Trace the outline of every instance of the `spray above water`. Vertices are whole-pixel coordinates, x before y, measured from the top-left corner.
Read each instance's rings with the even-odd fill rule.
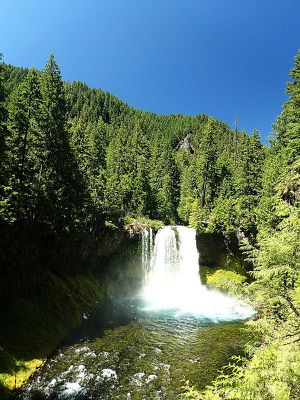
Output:
[[[178,315],[182,313],[189,313],[200,318],[215,321],[226,321],[246,319],[251,318],[255,313],[253,308],[229,296],[215,290],[209,289],[201,283],[199,272],[199,255],[196,244],[196,233],[194,229],[182,226],[166,226],[158,231],[156,235],[154,245],[152,231],[145,229],[142,233],[142,262],[145,273],[145,280],[142,294],[146,302],[146,308],[153,310],[174,310]]]
[[[215,291],[208,290],[200,281],[198,260],[199,256],[196,245],[195,230],[184,227],[168,227],[159,230],[155,237],[151,229],[142,232],[142,262],[145,278],[143,293],[142,311],[139,302],[119,298],[105,306],[106,313],[101,306],[90,319],[84,322],[82,332],[80,329],[77,343],[60,348],[33,377],[16,397],[21,400],[47,399],[55,400],[104,399],[168,399],[179,398],[181,393],[182,370],[191,384],[210,383],[211,376],[215,376],[217,366],[225,365],[233,349],[240,348],[246,339],[238,328],[241,324],[229,324],[225,327],[221,326],[207,326],[213,322],[248,319],[253,313],[252,309],[233,299]],[[124,284],[121,276],[120,285]],[[73,333],[70,338],[73,344]]]

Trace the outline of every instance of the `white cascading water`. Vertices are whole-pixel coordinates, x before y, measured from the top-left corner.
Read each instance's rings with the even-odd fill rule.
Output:
[[[145,273],[145,280],[142,294],[145,299],[147,305],[147,309],[157,310],[161,309],[170,310],[175,310],[177,314],[184,313],[190,313],[201,318],[216,321],[226,321],[238,319],[245,319],[249,318],[255,314],[253,308],[229,296],[215,290],[208,289],[205,285],[202,285],[199,274],[199,255],[196,244],[196,233],[194,229],[183,226],[166,226],[158,231],[155,237],[155,242],[153,245],[153,235],[152,231],[145,229],[142,233],[142,262]]]
[[[143,229],[142,234],[142,264],[147,274],[151,262],[151,258],[153,246],[153,233],[152,228],[148,228],[150,229]]]

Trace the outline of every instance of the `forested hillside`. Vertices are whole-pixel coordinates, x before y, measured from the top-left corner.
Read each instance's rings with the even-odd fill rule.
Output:
[[[43,71],[29,70],[1,64],[0,100],[0,227],[2,234],[1,274],[4,278],[0,286],[0,298],[8,304],[23,296],[34,293],[32,279],[28,283],[28,276],[37,276],[45,267],[42,262],[29,265],[27,261],[16,262],[10,258],[26,254],[29,260],[33,253],[36,261],[52,259],[51,270],[61,275],[75,268],[76,262],[59,263],[57,255],[53,256],[58,248],[84,242],[84,252],[102,235],[119,230],[134,219],[142,220],[157,219],[169,224],[180,223],[195,227],[198,232],[218,232],[225,236],[235,235],[243,245],[246,256],[253,269],[250,274],[253,282],[244,284],[244,294],[255,302],[258,312],[258,319],[252,323],[251,330],[256,332],[256,339],[248,347],[248,358],[237,360],[229,374],[223,375],[202,394],[189,387],[187,397],[194,399],[263,399],[294,400],[300,397],[300,263],[300,52],[296,57],[287,87],[289,98],[275,124],[270,146],[265,148],[256,129],[250,134],[230,128],[225,124],[209,116],[158,115],[133,109],[112,95],[79,82],[63,82],[58,66],[52,54]],[[26,239],[21,250],[11,240],[21,236],[37,243],[37,247],[26,249]],[[41,231],[47,234],[42,246],[39,240]],[[50,247],[51,257],[43,250]],[[79,268],[84,269],[87,265],[82,261]],[[78,254],[74,251],[72,261]]]
[[[256,340],[251,342],[248,347],[248,358],[239,359],[203,393],[190,389],[187,398],[208,400],[227,399],[244,399],[255,400],[262,399],[295,400],[300,398],[300,264],[300,97],[300,51],[295,58],[295,65],[290,74],[291,79],[287,85],[288,101],[284,104],[282,112],[274,125],[274,132],[263,168],[263,174],[259,181],[262,188],[255,212],[258,224],[257,245],[247,247],[248,254],[255,268],[253,274],[255,281],[246,288],[247,295],[251,294],[258,308],[259,318],[251,324],[250,330],[257,333]]]
[[[265,151],[256,131],[250,136],[243,132],[233,131],[223,123],[205,115],[193,117],[178,115],[162,116],[135,110],[108,93],[90,88],[81,82],[63,83],[55,60],[51,55],[43,71],[26,70],[2,64],[2,124],[1,203],[0,218],[4,223],[46,223],[56,230],[87,228],[110,221],[120,227],[128,217],[148,217],[169,222],[179,221],[192,224],[198,228],[226,232],[239,229],[251,234],[255,234],[257,222],[254,213],[261,191],[261,171]]]
[[[22,372],[22,360],[43,359],[63,340],[68,331],[79,324],[84,310],[91,309],[106,294],[101,271],[105,269],[106,261],[124,238],[124,226],[136,219],[152,224],[157,219],[156,226],[166,223],[189,223],[203,231],[237,232],[254,240],[257,224],[253,210],[258,201],[256,194],[260,192],[258,181],[265,151],[256,131],[250,137],[244,132],[233,131],[225,124],[209,116],[201,115],[195,117],[178,115],[165,116],[136,110],[110,94],[78,82],[63,82],[58,65],[51,54],[43,71],[32,70],[1,64],[0,99],[1,134],[0,139],[0,271],[2,278],[0,283],[0,389],[3,380],[1,374],[7,372],[9,383],[4,385],[13,389],[15,384],[11,376],[17,371]],[[253,153],[257,154],[258,162],[252,163]]]

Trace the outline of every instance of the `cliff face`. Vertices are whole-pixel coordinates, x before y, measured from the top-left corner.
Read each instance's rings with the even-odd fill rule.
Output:
[[[186,137],[179,142],[176,149],[178,150],[181,149],[188,153],[193,154],[195,153],[195,150],[191,143],[189,136],[188,134]]]
[[[106,278],[108,261],[112,256],[127,240],[131,241],[125,231],[116,229],[108,229],[93,235],[83,235],[68,233],[58,236],[45,226],[19,226],[0,225],[0,232],[1,241],[0,246],[0,361],[2,353],[8,355],[12,364],[21,360],[27,360],[42,359],[48,356],[59,343],[67,336],[69,331],[79,325],[83,318],[83,314],[93,310],[96,306],[107,294]],[[0,379],[2,372],[0,363]]]
[[[225,237],[219,233],[197,233],[197,245],[199,253],[199,264],[203,267],[213,268],[217,267],[223,269],[235,271],[244,273],[247,267],[244,257],[239,248],[239,245],[237,237],[233,235],[229,237]]]

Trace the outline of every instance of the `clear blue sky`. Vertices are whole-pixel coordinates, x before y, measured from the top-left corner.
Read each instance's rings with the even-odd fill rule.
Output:
[[[300,0],[47,0],[0,0],[0,50],[4,55],[4,61],[15,65],[42,68],[50,52],[54,52],[64,79],[85,81],[88,85],[109,91],[136,108],[165,114],[178,113],[194,115],[204,113],[217,117],[232,126],[236,114],[239,119],[239,128],[251,132],[253,128],[259,129],[264,139],[270,133],[272,124],[279,113],[286,96],[284,92],[289,70],[293,64],[293,58],[300,47]]]

